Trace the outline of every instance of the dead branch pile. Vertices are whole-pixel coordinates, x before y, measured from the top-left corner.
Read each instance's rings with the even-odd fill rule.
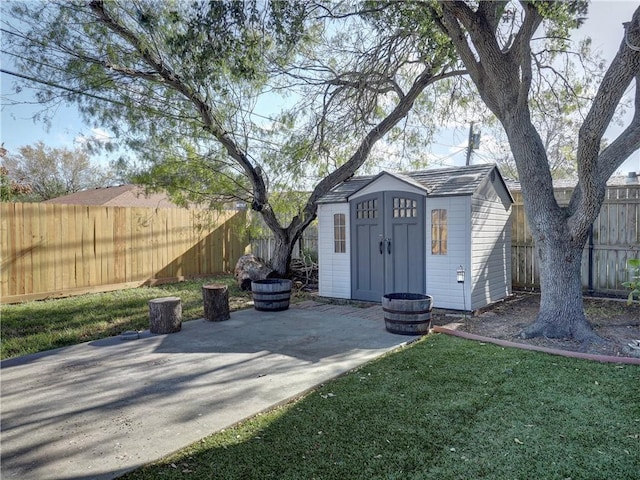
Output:
[[[290,266],[292,279],[297,288],[305,290],[317,290],[318,284],[318,264],[307,257],[303,259],[292,259]]]

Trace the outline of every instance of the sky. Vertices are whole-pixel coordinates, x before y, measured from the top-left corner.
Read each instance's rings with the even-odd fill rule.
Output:
[[[588,18],[583,26],[574,31],[573,38],[577,41],[589,36],[592,40],[592,51],[600,50],[603,58],[609,61],[615,56],[622,40],[623,30],[622,23],[629,21],[639,4],[637,0],[612,1],[602,0],[595,0],[590,3]],[[445,163],[452,162],[451,165],[464,165],[466,158],[466,149],[468,142],[469,124],[462,124],[459,128],[447,130],[440,135],[435,141],[439,143],[440,149],[434,144],[433,153],[445,159]],[[625,175],[632,171],[640,172],[640,151],[636,151],[623,164],[617,171],[617,175]],[[491,155],[487,147],[491,146],[492,142],[486,135],[482,135],[480,147],[473,155],[471,163],[483,161]],[[618,127],[610,127],[604,136],[609,139],[615,138],[624,128]],[[482,126],[476,125],[473,130],[482,130]],[[626,118],[630,119],[633,112],[627,112]],[[628,93],[633,94],[633,84]]]
[[[93,127],[83,123],[75,107],[62,105],[56,107],[51,127],[47,129],[43,122],[34,122],[33,117],[41,108],[33,99],[27,89],[17,97],[10,94],[10,87],[14,79],[6,74],[0,73],[1,110],[0,129],[0,141],[9,152],[16,152],[19,147],[42,141],[46,146],[56,148],[63,147],[72,148],[88,138],[105,139],[109,138],[109,133],[103,129]],[[574,38],[592,37],[592,50],[601,50],[604,58],[610,60],[618,50],[623,32],[622,23],[631,19],[633,12],[638,5],[637,0],[614,1],[595,0],[590,7],[588,18],[584,25],[574,34]],[[469,126],[461,124],[459,128],[449,129],[440,133],[431,147],[431,155],[445,165],[464,165],[466,158],[466,150]],[[633,154],[618,170],[619,175],[632,171],[640,171],[640,151]],[[489,154],[483,147],[482,140],[479,148],[471,162],[484,162]],[[103,154],[97,161],[106,164],[120,153]],[[605,136],[611,139],[620,132],[622,128],[616,127],[608,130]],[[491,139],[485,138],[485,146]],[[6,64],[3,57],[2,64]]]

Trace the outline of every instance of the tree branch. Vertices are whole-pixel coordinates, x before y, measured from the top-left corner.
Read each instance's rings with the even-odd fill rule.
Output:
[[[622,133],[601,152],[598,159],[598,177],[609,178],[632,153],[640,149],[640,73],[635,76],[635,97],[634,106],[635,112],[632,120]]]
[[[148,71],[148,72],[131,69],[132,68],[121,67],[106,61],[98,62],[93,62],[101,65],[108,70],[122,74],[128,77],[140,78],[145,80],[157,82],[162,81],[162,78],[154,71]]]
[[[579,182],[570,200],[569,209],[574,212],[571,219],[570,226],[574,232],[588,227],[587,222],[598,213],[593,209],[601,203],[580,201],[584,198],[595,199],[603,197],[608,179],[613,173],[640,145],[640,51],[633,49],[632,45],[640,45],[640,6],[634,13],[631,23],[625,24],[625,34],[618,51],[607,71],[599,87],[593,103],[579,131],[577,155],[578,161],[578,176]],[[634,79],[636,80],[634,117],[628,126],[608,148],[600,152],[601,140],[627,88]]]
[[[460,72],[451,72],[433,75],[430,67],[425,67],[422,73],[418,76],[405,96],[401,98],[392,112],[367,133],[357,149],[347,162],[328,175],[315,187],[308,200],[303,211],[304,217],[298,228],[302,231],[315,217],[315,204],[318,199],[336,185],[350,178],[353,174],[366,160],[374,144],[393,128],[396,124],[406,116],[412,107],[415,101],[427,86],[439,80],[458,74]]]
[[[531,39],[535,32],[542,22],[542,17],[534,6],[527,2],[524,7],[525,9],[525,18],[523,24],[516,34],[513,43],[512,52],[515,54],[514,59],[520,59],[521,77],[521,83],[518,98],[518,104],[520,108],[528,108],[528,99],[533,79],[532,64]]]
[[[475,56],[468,43],[465,33],[456,16],[450,8],[446,8],[450,6],[446,3],[442,4],[443,14],[440,18],[442,27],[444,31],[452,40],[466,67],[469,74],[475,82],[484,83],[485,75],[481,64],[477,61]],[[465,4],[461,10],[467,13],[468,8]]]
[[[625,25],[625,36],[599,87],[593,103],[579,131],[577,152],[578,158],[578,176],[582,190],[573,195],[581,194],[590,197],[599,195],[603,192],[608,178],[633,150],[629,150],[625,156],[623,152],[632,147],[636,142],[625,139],[625,135],[634,136],[637,127],[638,117],[638,91],[636,87],[636,110],[634,119],[625,132],[619,136],[610,152],[618,150],[623,156],[616,161],[610,157],[610,153],[604,156],[604,161],[600,160],[600,142],[627,88],[640,71],[640,52],[629,47],[628,43],[640,44],[640,7],[634,13],[632,21]],[[609,176],[599,175],[600,171],[605,172],[610,171]],[[588,215],[593,212],[580,212],[579,216]]]
[[[224,130],[213,115],[211,106],[193,89],[188,86],[181,78],[172,71],[159,59],[152,54],[135,34],[112,18],[106,10],[103,0],[92,0],[88,5],[99,21],[134,47],[144,61],[155,71],[160,75],[166,84],[181,94],[194,105],[200,114],[205,128],[212,133],[223,146],[230,156],[239,163],[246,173],[254,188],[254,209],[262,211],[266,222],[272,226],[279,226],[274,214],[268,205],[266,186],[261,174],[256,170],[244,151],[239,146]]]

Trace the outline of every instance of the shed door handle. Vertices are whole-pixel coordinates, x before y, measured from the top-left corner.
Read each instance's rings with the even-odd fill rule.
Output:
[[[387,239],[387,249],[389,256],[391,253],[391,239]]]
[[[384,240],[381,240],[379,243],[379,248],[380,254],[383,254],[384,252],[384,248],[383,246]]]

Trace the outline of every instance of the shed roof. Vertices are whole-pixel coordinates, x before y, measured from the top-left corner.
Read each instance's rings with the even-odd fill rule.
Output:
[[[472,195],[492,170],[498,170],[495,164],[480,164],[460,167],[451,167],[402,173],[398,174],[385,172],[375,176],[365,176],[353,177],[335,187],[321,198],[317,203],[342,203],[347,201],[349,197],[381,176],[387,174],[402,179],[407,179],[408,183],[416,184],[425,189],[428,197],[449,196],[459,196]],[[500,174],[499,179],[505,184]]]

